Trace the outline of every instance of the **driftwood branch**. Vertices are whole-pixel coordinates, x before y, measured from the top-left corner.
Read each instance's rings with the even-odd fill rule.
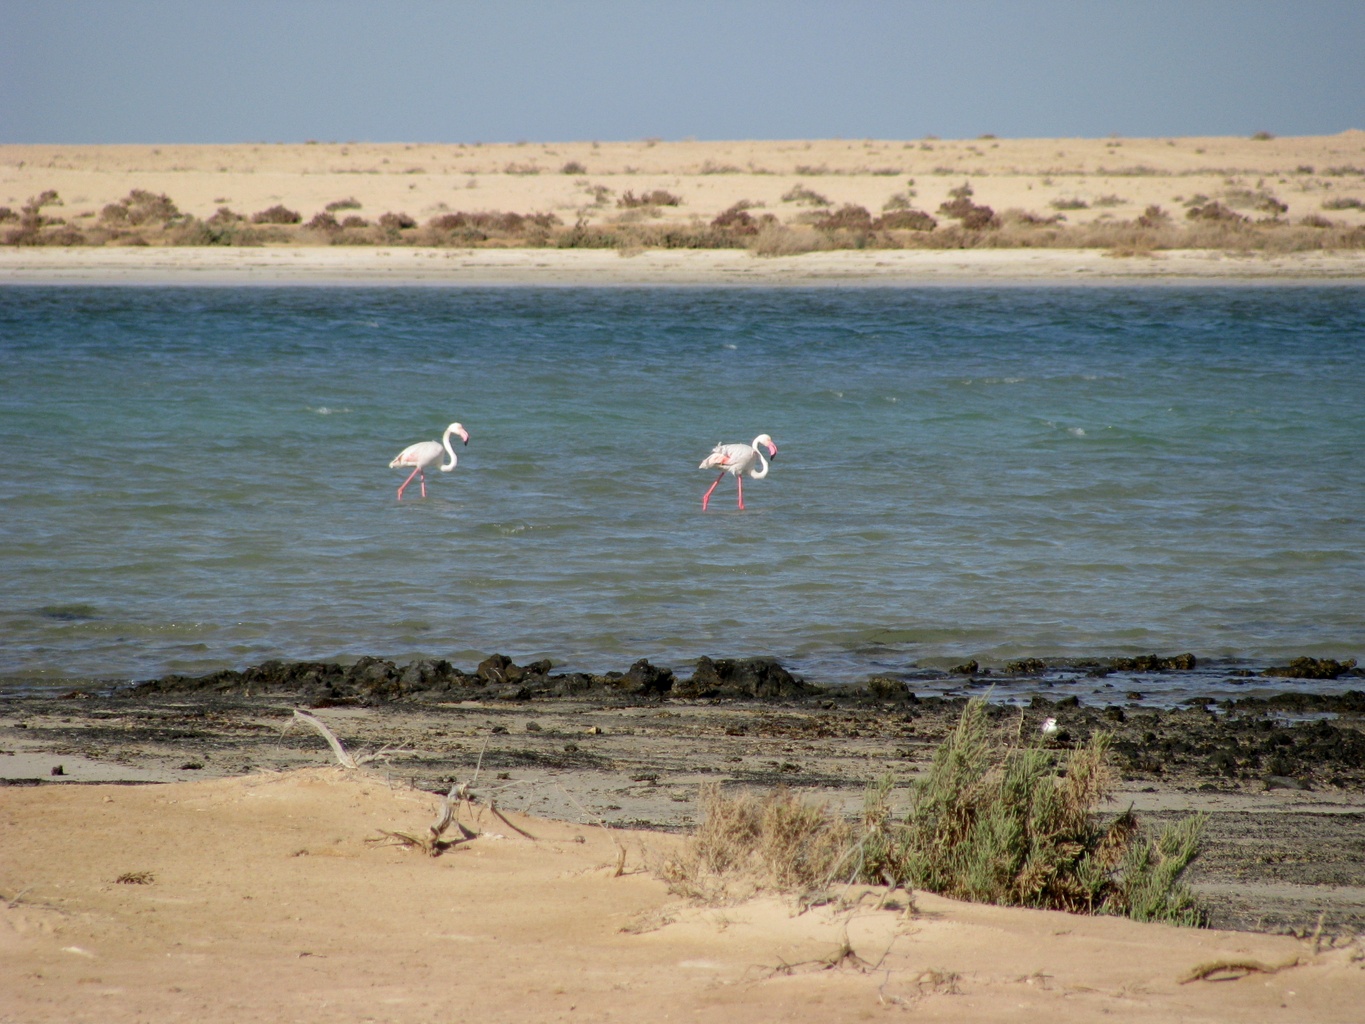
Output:
[[[1300,962],[1298,956],[1276,966],[1252,959],[1234,959],[1214,961],[1196,966],[1179,979],[1179,984],[1185,984],[1195,981],[1224,981],[1237,980],[1253,973],[1273,974],[1297,966]]]
[[[301,722],[318,732],[330,746],[339,763],[344,767],[351,769],[359,768],[357,762],[327,725],[315,716],[299,709],[295,709],[293,713],[293,720]]]

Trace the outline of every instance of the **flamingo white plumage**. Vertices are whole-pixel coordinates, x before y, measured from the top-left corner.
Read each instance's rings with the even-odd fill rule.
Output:
[[[404,489],[416,475],[421,477],[421,496],[426,497],[424,469],[436,467],[443,455],[448,456],[448,462],[439,466],[441,472],[450,472],[457,465],[457,456],[450,443],[451,435],[458,435],[467,446],[470,435],[460,423],[454,422],[447,427],[440,442],[434,441],[418,442],[403,449],[389,464],[389,468],[415,467],[397,490],[397,498],[401,501]]]
[[[727,472],[736,478],[738,491],[738,509],[744,510],[742,479],[746,475],[753,479],[763,479],[768,473],[770,464],[763,454],[761,448],[767,448],[771,459],[776,459],[778,449],[767,433],[758,435],[750,445],[739,443],[718,443],[713,450],[699,465],[699,469],[721,468],[721,472],[703,497],[703,512],[707,509],[709,498]]]

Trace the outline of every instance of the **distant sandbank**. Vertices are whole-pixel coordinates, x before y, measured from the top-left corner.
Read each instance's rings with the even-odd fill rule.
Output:
[[[1211,283],[1365,283],[1365,252],[1268,254],[1232,254],[1213,251],[1174,251],[1135,257],[1114,257],[1095,250],[835,251],[762,258],[740,250],[647,250],[626,256],[611,250],[459,249],[292,247],[252,248],[0,248],[0,284],[284,285],[615,286],[896,286],[941,285]]]

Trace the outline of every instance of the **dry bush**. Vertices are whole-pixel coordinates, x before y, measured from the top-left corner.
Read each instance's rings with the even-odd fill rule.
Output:
[[[1322,202],[1321,208],[1327,210],[1365,209],[1365,202],[1358,198],[1354,197],[1335,197]]]
[[[1189,220],[1219,223],[1236,223],[1245,222],[1247,218],[1235,212],[1214,199],[1189,207],[1186,215]]]
[[[1050,201],[1049,206],[1054,209],[1059,211],[1068,210],[1080,210],[1089,208],[1089,203],[1084,200],[1077,197],[1060,197]]]
[[[875,230],[906,230],[918,232],[929,232],[935,230],[938,222],[926,212],[912,209],[896,209],[885,213],[873,221],[871,227]]]
[[[362,207],[361,203],[353,197],[349,197],[345,199],[330,202],[323,208],[328,212],[334,213],[341,210],[358,209]]]
[[[645,193],[637,197],[632,190],[628,190],[621,195],[616,204],[617,208],[628,209],[665,206],[675,207],[682,204],[681,198],[663,189],[658,189]]]
[[[307,230],[329,234],[341,231],[341,226],[332,212],[324,211],[318,213],[309,221],[304,226]]]
[[[828,198],[802,185],[798,184],[789,189],[781,198],[782,202],[787,202],[820,207],[828,207],[834,205]]]
[[[280,204],[253,214],[250,221],[254,224],[288,225],[301,223],[302,216],[296,211],[291,210]]]
[[[728,231],[734,234],[750,236],[759,233],[761,221],[748,212],[753,205],[745,200],[740,200],[715,217],[711,222],[711,227]],[[772,214],[763,214],[763,222],[776,221]]]
[[[854,828],[832,813],[827,805],[807,805],[784,788],[761,795],[745,792],[732,796],[723,795],[716,783],[703,784],[698,800],[704,819],[683,851],[665,862],[660,872],[673,893],[714,903],[764,890],[805,892],[827,887],[854,844]]]
[[[956,219],[964,230],[975,231],[999,226],[1000,222],[991,207],[973,203],[970,197],[972,193],[970,186],[965,185],[950,191],[951,200],[940,204],[939,212],[951,218]]]
[[[39,246],[50,245],[67,246],[83,244],[85,240],[84,235],[77,229],[69,225],[61,218],[48,216],[43,212],[47,207],[64,205],[59,195],[55,190],[48,189],[29,199],[18,213],[19,228],[5,233],[4,244],[19,246]]]
[[[378,225],[382,228],[392,231],[406,230],[417,227],[415,219],[403,212],[386,212],[378,218]]]
[[[577,161],[569,161],[561,166],[559,173],[569,175],[580,175],[588,173],[586,167],[581,163]]]
[[[100,220],[106,224],[127,225],[166,225],[182,216],[176,205],[168,196],[134,188],[125,198],[116,203],[106,205],[101,211]]]
[[[761,227],[759,231],[750,241],[748,249],[753,255],[774,257],[796,255],[809,252],[826,250],[836,247],[830,234],[802,228],[783,225],[775,221]]]
[[[1106,194],[1096,199],[1092,205],[1097,208],[1110,208],[1125,205],[1127,200],[1115,194]]]
[[[1233,188],[1225,191],[1224,196],[1228,206],[1237,209],[1252,209],[1274,215],[1286,212],[1288,207],[1270,192],[1260,189]]]
[[[854,204],[845,204],[837,210],[827,213],[814,222],[816,229],[827,231],[837,230],[860,231],[866,232],[871,229],[873,219],[871,213],[864,207]]]
[[[1158,228],[1168,226],[1171,222],[1171,216],[1157,204],[1151,204],[1146,207],[1143,214],[1138,217],[1136,222],[1140,227],[1149,228]]]

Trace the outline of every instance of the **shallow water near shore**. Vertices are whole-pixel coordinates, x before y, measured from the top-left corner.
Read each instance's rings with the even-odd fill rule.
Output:
[[[771,655],[816,682],[837,683],[964,662],[1191,652],[1213,668],[1155,684],[1197,694],[1224,686],[1228,667],[1361,654],[1365,603],[1365,420],[1365,288],[589,289],[11,287],[0,289],[0,687],[241,667],[269,658],[441,657],[466,666],[495,651],[575,670],[623,669],[640,656],[683,671],[695,657]],[[746,441],[768,431],[780,448],[769,478],[748,483],[742,514],[727,478],[703,515],[699,498],[714,477],[695,468],[716,441]],[[394,500],[401,475],[386,464],[407,443],[436,437],[452,419],[471,431],[457,468]]]

